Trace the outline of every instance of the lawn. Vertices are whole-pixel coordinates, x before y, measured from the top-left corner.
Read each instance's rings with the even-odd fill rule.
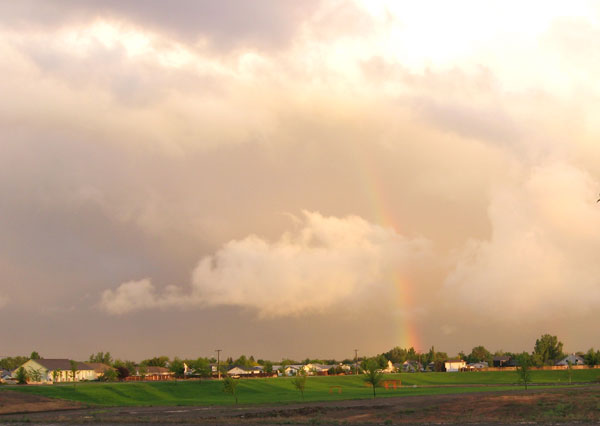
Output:
[[[223,393],[223,383],[215,380],[199,381],[147,382],[115,383],[78,383],[76,387],[69,384],[30,386],[7,386],[2,388],[92,404],[116,406],[165,405],[228,405],[234,403],[233,396]],[[378,397],[393,396],[424,395],[518,389],[515,385],[518,379],[516,372],[472,372],[468,373],[420,373],[387,375],[386,379],[395,380],[402,379],[403,387],[396,390],[377,389]],[[328,377],[309,377],[306,383],[305,401],[319,401],[368,398],[372,397],[372,390],[366,386],[360,376],[332,376]],[[294,387],[290,378],[240,379],[238,386],[238,395],[240,404],[288,403],[301,401],[300,394]],[[531,379],[535,383],[548,385],[569,383],[566,371],[534,371]],[[595,382],[600,373],[596,370],[575,370],[573,374],[573,382]],[[337,388],[331,386],[341,386],[342,393],[338,394]],[[467,385],[488,385],[470,387]]]

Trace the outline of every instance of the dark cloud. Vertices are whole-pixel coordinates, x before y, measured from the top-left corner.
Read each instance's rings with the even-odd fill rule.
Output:
[[[240,46],[247,47],[270,48],[286,45],[296,33],[300,24],[314,12],[321,0],[306,0],[301,2],[262,0],[248,1],[226,0],[176,0],[172,1],[152,0],[129,1],[109,0],[91,0],[87,1],[67,0],[59,0],[51,2],[35,0],[25,0],[16,2],[1,2],[0,7],[0,22],[6,26],[32,27],[39,26],[43,27],[77,23],[98,17],[121,19],[142,27],[166,33],[187,43],[194,43],[206,37],[210,44],[219,49],[229,49]]]

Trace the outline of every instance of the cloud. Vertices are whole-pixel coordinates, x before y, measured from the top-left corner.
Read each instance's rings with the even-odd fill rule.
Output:
[[[371,224],[356,215],[343,218],[327,217],[315,212],[304,212],[304,219],[299,229],[284,234],[274,243],[256,236],[230,241],[214,254],[201,259],[193,271],[191,287],[187,289],[171,286],[162,291],[156,290],[149,279],[123,283],[117,289],[104,291],[100,305],[103,310],[111,314],[121,314],[143,309],[178,307],[234,306],[255,309],[261,317],[276,317],[300,315],[309,312],[319,312],[336,305],[373,297],[382,297],[394,291],[393,278],[399,274],[406,276],[430,254],[429,243],[422,239],[407,239],[390,229]]]
[[[453,272],[448,277],[445,284],[447,295],[481,314],[513,322],[546,319],[559,319],[591,312],[600,303],[600,266],[597,255],[600,250],[600,212],[596,197],[600,183],[592,179],[586,172],[567,163],[547,163],[534,168],[524,178],[495,191],[491,201],[489,212],[492,230],[489,240],[472,240],[460,255]]]
[[[209,0],[178,0],[167,3],[159,0],[131,1],[126,2],[110,0],[100,1],[94,0],[83,2],[68,0],[58,0],[51,5],[44,1],[32,0],[24,0],[20,2],[0,3],[0,23],[18,28],[39,26],[47,28],[88,21],[98,18],[124,20],[144,28],[149,28],[192,44],[202,39],[221,49],[229,49],[239,46],[278,47],[287,44],[295,34],[301,23],[311,15],[321,2],[317,0],[308,0],[301,3],[264,0],[257,0],[250,2],[241,2],[233,0],[222,0],[217,2]]]

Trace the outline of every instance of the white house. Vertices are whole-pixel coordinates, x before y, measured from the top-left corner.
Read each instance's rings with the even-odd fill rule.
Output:
[[[567,366],[570,361],[571,365],[585,365],[585,360],[580,356],[575,354],[571,354],[566,357],[560,361],[556,363],[556,365],[561,366]]]
[[[96,380],[96,373],[92,367],[80,362],[75,362],[76,371],[74,378],[73,375],[71,361],[67,359],[30,359],[21,366],[27,372],[29,377],[28,382],[42,383],[65,382],[88,380]]]
[[[465,368],[467,363],[463,360],[459,358],[456,359],[450,359],[446,361],[445,362],[445,366],[446,372],[456,372],[461,370]]]
[[[246,377],[253,376],[257,376],[263,373],[264,369],[262,366],[242,367],[236,366],[227,371],[227,375],[234,377],[244,376]]]

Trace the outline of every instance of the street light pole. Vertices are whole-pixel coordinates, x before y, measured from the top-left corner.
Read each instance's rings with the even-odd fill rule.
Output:
[[[357,355],[358,349],[354,349],[355,353],[355,374],[358,375],[358,368],[357,359],[358,361]]]
[[[217,367],[218,377],[219,381],[221,379],[220,364],[220,355],[221,349],[214,350],[217,352]]]

